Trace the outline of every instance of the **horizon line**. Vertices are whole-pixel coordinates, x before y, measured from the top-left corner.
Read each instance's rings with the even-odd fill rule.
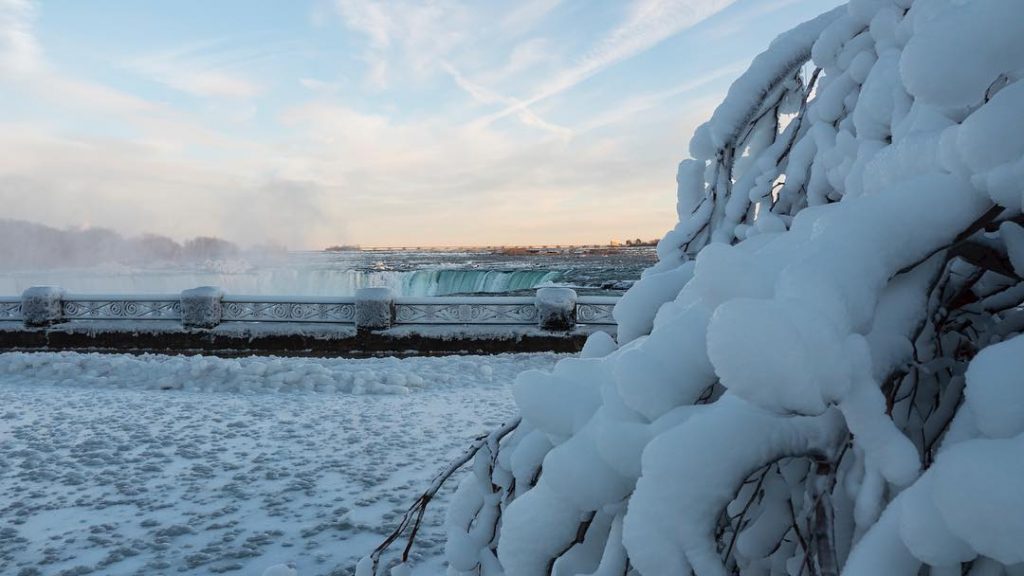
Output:
[[[575,244],[571,243],[525,244],[454,244],[420,245],[411,244],[401,245],[374,245],[342,244],[316,249],[296,249],[287,251],[303,252],[352,251],[395,250],[426,249],[550,249],[575,248],[615,248],[654,247],[660,239],[642,241],[640,244],[628,244],[624,242],[606,243],[585,243]]]

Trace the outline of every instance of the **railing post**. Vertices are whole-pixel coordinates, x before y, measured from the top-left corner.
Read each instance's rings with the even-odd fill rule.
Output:
[[[537,289],[535,303],[538,313],[538,324],[541,329],[552,331],[568,331],[574,328],[576,321],[576,308],[577,294],[573,289],[561,287],[548,287]]]
[[[63,304],[64,290],[56,286],[33,286],[23,292],[21,298],[21,308],[23,321],[26,326],[35,327],[46,326],[62,322],[63,317]]]
[[[212,286],[205,286],[182,291],[180,295],[181,315],[182,324],[186,328],[194,328],[211,329],[220,324],[222,316],[222,300],[224,293],[220,288]]]
[[[364,288],[356,291],[355,298],[355,324],[358,331],[382,330],[391,327],[394,322],[395,314],[395,293],[389,288]]]

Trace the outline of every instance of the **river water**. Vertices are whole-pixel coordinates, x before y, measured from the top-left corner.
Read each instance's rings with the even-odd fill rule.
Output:
[[[0,295],[15,295],[32,285],[58,285],[73,293],[174,293],[191,287],[213,285],[235,294],[274,295],[347,296],[364,287],[390,287],[403,296],[435,296],[477,294],[525,294],[538,287],[555,285],[575,287],[580,294],[616,294],[626,290],[657,257],[651,247],[622,248],[575,248],[532,250],[371,250],[295,252],[269,257],[195,263],[110,264],[86,268],[0,271]]]

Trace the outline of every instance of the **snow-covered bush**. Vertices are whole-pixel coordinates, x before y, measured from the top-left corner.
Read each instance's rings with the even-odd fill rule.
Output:
[[[1024,228],[1024,3],[1020,0],[854,0],[780,36],[736,82],[710,120],[697,130],[678,173],[678,226],[658,244],[659,261],[617,306],[618,342],[595,335],[580,358],[563,360],[552,373],[524,372],[513,389],[523,419],[514,432],[484,446],[450,507],[447,552],[452,574],[565,575],[896,575],[937,574],[1021,574],[1024,560],[1024,366]]]

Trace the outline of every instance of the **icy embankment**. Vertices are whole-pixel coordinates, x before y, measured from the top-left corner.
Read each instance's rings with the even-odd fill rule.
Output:
[[[555,356],[550,354],[525,355],[500,355],[483,357],[393,358],[348,359],[322,358],[249,357],[232,359],[209,356],[115,355],[63,352],[59,353],[0,353],[0,382],[7,384],[56,385],[85,388],[116,388],[254,393],[259,392],[304,392],[364,394],[404,394],[417,389],[473,385],[510,379],[523,368],[548,365]]]
[[[252,358],[233,360],[176,357],[67,354],[1,354],[0,359],[0,574],[207,574],[224,572],[258,576],[271,566],[290,563],[304,576],[347,573],[360,557],[375,546],[442,463],[458,454],[477,433],[496,427],[514,414],[508,383],[523,368],[549,368],[559,357],[548,355],[349,360]],[[443,506],[451,494],[447,489],[425,519],[414,574],[442,574]],[[333,393],[334,389],[369,392],[412,392],[379,396]],[[182,389],[160,390],[162,378]],[[323,382],[307,391],[302,382]]]

